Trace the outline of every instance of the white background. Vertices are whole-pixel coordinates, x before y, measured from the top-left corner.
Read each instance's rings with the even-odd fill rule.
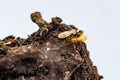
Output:
[[[1,0],[0,3],[0,38],[2,39],[7,36],[11,34],[16,35],[14,36],[20,37],[18,36],[25,38],[30,34],[38,29],[38,26],[32,22],[30,18],[30,14],[35,11],[40,11],[42,14],[44,19],[49,22],[51,21],[51,17],[58,16],[62,18],[64,23],[68,24],[72,24],[80,29],[84,30],[86,35],[88,36],[88,38],[86,42],[87,44],[88,49],[90,52],[90,56],[93,62],[98,68],[98,72],[105,77],[104,78],[103,80],[120,80],[119,76],[120,74],[120,62],[119,64],[120,56],[120,43],[119,45],[120,38],[119,33],[120,35],[120,27],[119,22],[120,20],[119,1],[111,0]]]

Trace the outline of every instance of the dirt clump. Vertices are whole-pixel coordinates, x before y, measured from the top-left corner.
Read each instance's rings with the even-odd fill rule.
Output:
[[[39,30],[35,32],[30,35],[25,39],[18,37],[17,38],[12,35],[9,36],[0,41],[0,80],[101,80],[103,77],[98,74],[97,67],[93,65],[93,64],[89,56],[89,53],[86,47],[84,40],[88,39],[86,38],[88,37],[84,36],[82,30],[78,31],[78,30],[75,26],[62,23],[62,19],[59,17],[54,17],[52,18],[50,23],[46,22],[42,17],[41,13],[39,12],[35,12],[31,14],[31,20],[39,26]]]

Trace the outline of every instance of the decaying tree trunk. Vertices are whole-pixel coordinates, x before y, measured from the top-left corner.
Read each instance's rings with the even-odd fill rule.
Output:
[[[43,20],[41,15],[40,12],[36,12],[31,14],[31,18],[33,22],[34,22],[39,26],[39,30],[30,35],[29,35],[27,39],[20,38],[16,38],[12,35],[9,36],[2,40],[0,40],[0,80],[101,80],[102,78],[103,77],[98,74],[96,66],[93,65],[92,62],[89,57],[89,53],[86,47],[86,45],[83,41],[87,38],[83,35],[83,30],[77,31],[77,28],[72,25],[68,25],[61,23],[62,19],[58,17],[55,17],[51,18],[52,22],[48,23],[44,20]]]

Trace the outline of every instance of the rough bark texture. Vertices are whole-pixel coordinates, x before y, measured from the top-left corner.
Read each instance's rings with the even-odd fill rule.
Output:
[[[80,41],[75,41],[77,42],[71,43],[70,40],[71,38],[76,36],[77,37],[81,35],[77,32],[76,34],[72,34],[69,36],[63,39],[58,38],[58,34],[62,33],[60,32],[68,31],[72,29],[76,29],[77,31],[77,28],[72,25],[68,25],[61,23],[62,21],[62,19],[58,17],[54,17],[50,20],[52,20],[52,22],[48,23],[42,19],[40,12],[36,12],[31,14],[31,18],[33,22],[34,22],[39,26],[39,30],[30,35],[27,39],[17,38],[16,38],[12,35],[9,36],[2,40],[0,40],[0,80],[101,80],[102,78],[103,77],[98,74],[96,66],[94,66],[89,56],[89,53],[84,42]]]

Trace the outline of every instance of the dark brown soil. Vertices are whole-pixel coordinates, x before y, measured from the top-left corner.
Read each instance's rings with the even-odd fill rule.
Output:
[[[35,23],[39,26],[39,30],[29,35],[27,39],[24,39],[19,37],[17,38],[12,35],[9,36],[2,40],[0,40],[0,80],[101,80],[102,78],[103,77],[98,74],[97,68],[98,67],[94,66],[89,56],[89,53],[86,47],[86,44],[82,41],[77,41],[73,43],[69,40],[73,37],[77,37],[81,35],[78,34],[78,31],[76,34],[72,34],[69,36],[63,39],[58,38],[58,36],[61,32],[68,31],[72,29],[76,29],[77,31],[77,28],[72,25],[69,25],[61,23],[62,21],[62,19],[58,17],[54,17],[50,20],[52,20],[52,22],[48,23],[44,20],[43,20],[40,12],[36,12],[31,14],[31,18],[34,23]]]

